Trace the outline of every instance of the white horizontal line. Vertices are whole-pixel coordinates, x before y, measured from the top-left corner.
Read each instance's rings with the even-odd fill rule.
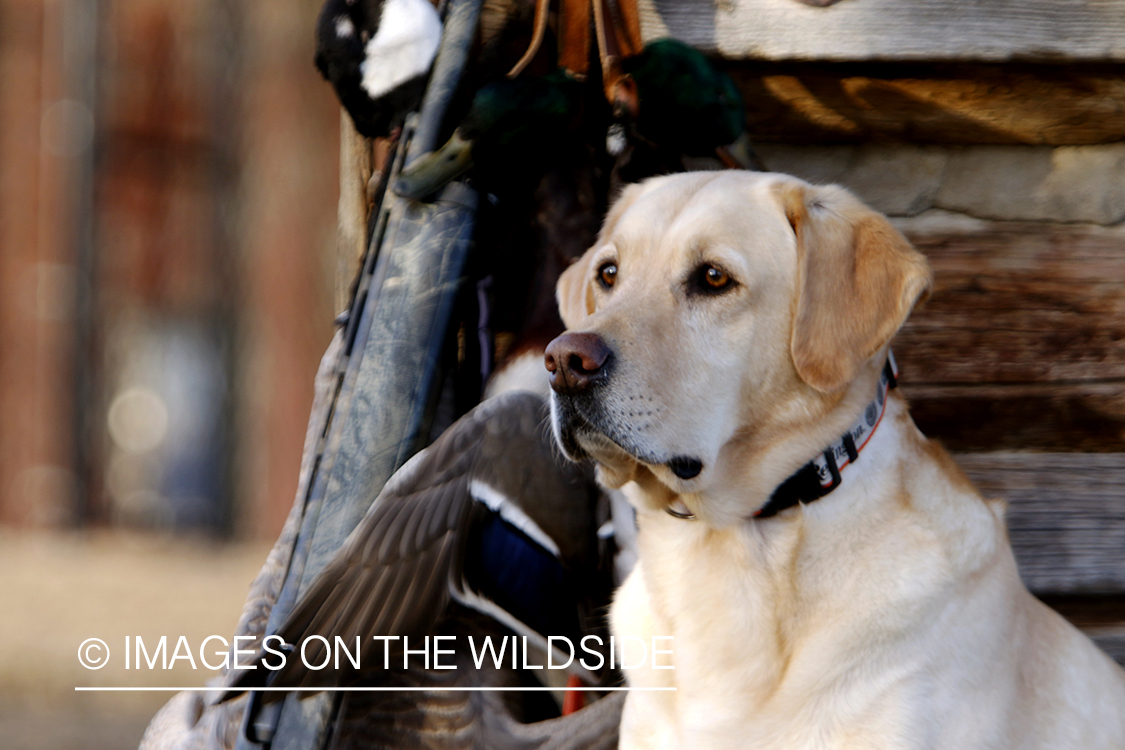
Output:
[[[634,691],[677,691],[676,687],[472,687],[387,687],[259,687],[242,689],[241,692],[382,692],[419,691],[434,692],[438,691],[459,692],[532,692],[537,691],[570,692],[594,691],[599,692]],[[84,692],[129,692],[152,691],[199,692],[225,692],[232,688],[221,687],[74,687],[75,691]]]

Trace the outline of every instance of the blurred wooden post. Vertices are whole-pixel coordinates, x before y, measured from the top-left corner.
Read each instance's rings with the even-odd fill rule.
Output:
[[[89,73],[90,46],[79,43],[63,52],[66,43],[87,41],[66,36],[85,29],[85,4],[0,1],[0,165],[0,328],[0,525],[54,527],[70,524],[81,517],[74,451],[74,318],[83,309],[74,304],[75,291],[84,280],[76,272],[74,245],[79,229],[77,218],[88,217],[88,201],[92,194],[88,169],[93,151],[93,121],[87,88],[80,87]]]

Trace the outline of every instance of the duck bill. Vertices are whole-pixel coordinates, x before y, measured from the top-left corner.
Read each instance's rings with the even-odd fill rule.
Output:
[[[472,156],[473,141],[462,138],[459,132],[455,131],[452,137],[438,150],[421,156],[402,172],[394,185],[394,192],[401,197],[411,199],[420,199],[433,194],[449,182],[466,173],[474,164]]]
[[[725,167],[732,169],[741,169],[755,171],[768,171],[763,163],[754,150],[747,133],[743,132],[733,143],[716,148],[716,155]]]

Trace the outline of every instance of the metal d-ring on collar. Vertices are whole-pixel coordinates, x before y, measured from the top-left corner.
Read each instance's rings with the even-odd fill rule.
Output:
[[[676,518],[686,520],[695,520],[697,517],[689,511],[685,512],[675,510],[670,506],[666,506],[665,511],[670,515]],[[686,508],[686,505],[679,501],[679,504]]]
[[[840,469],[857,460],[859,453],[880,423],[885,409],[889,390],[897,387],[898,368],[892,353],[888,352],[888,358],[881,373],[875,399],[869,404],[858,422],[820,455],[799,469],[776,489],[767,503],[752,516],[756,518],[768,518],[801,502],[812,502],[829,494],[842,483]],[[696,520],[696,514],[675,510],[669,505],[664,510],[673,517],[684,520]],[[863,441],[857,445],[857,438]]]

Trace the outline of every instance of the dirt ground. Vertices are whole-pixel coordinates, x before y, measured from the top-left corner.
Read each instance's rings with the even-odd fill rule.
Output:
[[[231,638],[249,585],[269,552],[267,543],[218,544],[206,541],[122,533],[21,533],[0,529],[0,630],[0,750],[130,750],[136,747],[152,715],[172,696],[172,692],[76,692],[75,687],[201,686],[215,674],[202,663],[199,649],[209,635]],[[161,636],[166,636],[169,659],[182,635],[197,665],[193,670],[187,657],[174,660],[166,671],[159,662],[136,670],[135,644],[140,635],[151,657]],[[111,653],[104,669],[83,669],[78,660],[79,645],[89,638],[102,638]],[[1121,659],[1125,654],[1125,632],[1119,628],[1094,632],[1102,646]],[[214,641],[202,654],[214,664],[222,659],[223,644]],[[134,651],[130,669],[124,668],[126,635]]]
[[[215,674],[201,662],[200,649],[208,635],[232,636],[247,589],[269,550],[268,543],[229,544],[122,533],[29,533],[0,530],[0,595],[7,606],[0,608],[0,745],[7,750],[116,750],[136,747],[151,715],[173,695],[165,692],[76,692],[74,687],[199,686]],[[132,657],[129,670],[125,668],[125,636],[134,652],[138,635],[151,658],[162,635],[166,636],[169,659],[182,635],[193,657],[175,659],[165,671],[159,659],[152,670]],[[78,658],[79,646],[89,638],[102,638],[110,652],[105,667],[95,670],[83,669]],[[203,655],[214,664],[221,660],[222,642],[212,641]],[[92,650],[92,659],[104,654]]]

